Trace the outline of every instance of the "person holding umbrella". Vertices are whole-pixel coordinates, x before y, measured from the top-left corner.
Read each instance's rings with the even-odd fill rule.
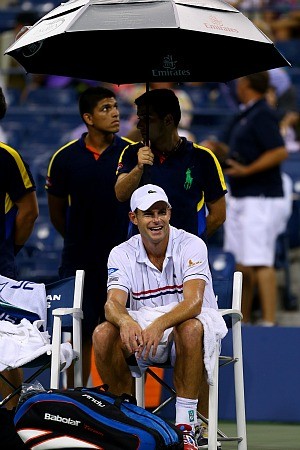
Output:
[[[226,217],[226,208],[225,195],[227,191],[223,173],[217,158],[212,151],[196,144],[179,135],[178,126],[181,116],[181,111],[179,101],[175,93],[169,89],[155,89],[146,92],[136,99],[138,121],[137,126],[141,133],[145,143],[147,136],[147,121],[149,126],[150,146],[141,142],[127,147],[120,157],[117,173],[118,177],[115,188],[117,198],[122,202],[128,200],[135,189],[146,182],[149,170],[152,182],[162,187],[166,192],[175,209],[172,215],[172,225],[197,235],[205,240],[215,232],[223,223]]]
[[[140,377],[153,362],[163,363],[169,358],[174,367],[173,378],[176,394],[176,412],[175,423],[183,432],[184,450],[198,450],[196,431],[198,395],[203,385],[211,382],[212,363],[209,356],[209,341],[214,349],[227,333],[225,321],[217,311],[218,307],[216,297],[213,290],[212,279],[208,261],[207,246],[200,237],[169,225],[173,208],[164,190],[157,185],[147,184],[135,190],[131,197],[129,218],[138,228],[139,234],[113,248],[108,258],[108,292],[105,307],[106,320],[95,329],[93,336],[96,366],[103,382],[108,384],[110,391],[117,395],[125,393],[133,394],[133,377]]]
[[[149,126],[150,145],[139,143],[127,147],[121,156],[118,167],[118,177],[115,187],[117,198],[121,201],[126,201],[136,188],[146,183],[146,169],[150,171],[151,182],[156,184],[164,189],[173,208],[172,213],[171,224],[176,227],[199,236],[205,241],[222,225],[226,217],[226,208],[225,195],[227,191],[223,173],[219,163],[213,152],[207,148],[198,145],[178,135],[178,126],[181,116],[179,100],[173,91],[169,89],[155,89],[146,92],[136,99],[138,122],[137,126],[145,140],[147,132],[147,121]],[[199,395],[199,411],[203,416],[208,417],[208,384],[203,382]],[[198,445],[207,445],[207,429],[204,424],[199,424]]]
[[[75,275],[76,269],[85,269],[85,277],[83,300],[83,372],[84,386],[87,383],[91,366],[92,333],[96,325],[104,319],[104,305],[106,298],[107,260],[110,249],[127,238],[129,202],[121,204],[116,198],[114,190],[117,163],[121,153],[130,141],[117,135],[120,125],[120,114],[116,97],[113,91],[100,86],[87,88],[79,97],[79,109],[81,117],[87,129],[80,138],[67,143],[52,155],[48,168],[46,186],[50,216],[53,225],[64,238],[64,243],[59,274],[61,278]]]

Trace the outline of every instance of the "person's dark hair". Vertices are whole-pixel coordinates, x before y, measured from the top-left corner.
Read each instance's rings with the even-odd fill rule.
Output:
[[[0,121],[5,116],[7,109],[7,105],[6,100],[2,89],[0,86]]]
[[[111,90],[100,86],[90,87],[83,91],[79,97],[79,109],[81,117],[84,122],[83,115],[86,113],[92,113],[96,106],[97,106],[98,102],[106,98],[112,98],[110,97],[116,98],[116,94]]]
[[[265,94],[268,90],[270,86],[269,74],[265,71],[266,72],[261,72],[248,75],[245,77],[249,82],[251,88],[256,91],[262,94]]]
[[[136,98],[134,102],[138,108],[148,104],[157,115],[162,119],[168,114],[172,115],[176,128],[180,122],[181,116],[181,111],[179,101],[177,97],[173,91],[169,89],[154,89],[146,92],[137,98]]]

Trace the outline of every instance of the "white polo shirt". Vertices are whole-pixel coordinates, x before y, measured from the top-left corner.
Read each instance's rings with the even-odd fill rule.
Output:
[[[207,247],[202,239],[183,230],[170,226],[170,236],[162,271],[159,270],[150,262],[139,234],[134,236],[127,241],[113,248],[108,258],[108,290],[115,288],[123,290],[129,294],[130,298],[129,309],[137,310],[144,306],[153,307],[166,305],[172,302],[179,302],[183,300],[183,282],[193,279],[203,279],[206,283],[203,302],[203,307],[219,308],[213,291],[211,275],[208,263]]]

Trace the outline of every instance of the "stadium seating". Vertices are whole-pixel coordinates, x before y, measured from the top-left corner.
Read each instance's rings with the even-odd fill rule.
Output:
[[[295,248],[300,247],[300,151],[295,153],[290,153],[288,158],[282,163],[282,171],[288,174],[291,178],[293,182],[293,207],[292,214],[289,220],[287,228],[287,232],[289,241],[289,248]]]
[[[78,95],[75,89],[71,87],[58,88],[50,87],[52,88],[45,87],[41,87],[36,89],[29,91],[26,101],[26,106],[41,106],[43,107],[48,106],[61,107],[59,106],[72,107],[77,107],[78,99]]]
[[[298,37],[297,39],[293,39],[282,41],[278,41],[275,43],[276,47],[284,56],[287,60],[291,63],[292,67],[300,67],[300,54],[299,50],[300,46],[300,40]]]
[[[60,263],[61,253],[63,245],[63,239],[59,233],[54,228],[50,221],[47,203],[45,201],[39,201],[39,216],[35,224],[32,234],[16,258],[19,274],[18,273],[19,278],[24,280],[29,279],[35,282],[45,282],[49,283],[58,280],[58,270]]]

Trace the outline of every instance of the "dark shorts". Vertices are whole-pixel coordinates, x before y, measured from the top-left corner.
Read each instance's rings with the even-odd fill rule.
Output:
[[[84,316],[82,324],[82,332],[85,337],[91,336],[96,326],[101,322],[105,320],[104,311],[104,305],[106,301],[107,293],[107,268],[106,266],[102,268],[92,269],[85,269],[84,287],[83,296],[83,312]],[[75,270],[67,267],[60,267],[59,272],[60,278],[63,278],[75,275]]]

